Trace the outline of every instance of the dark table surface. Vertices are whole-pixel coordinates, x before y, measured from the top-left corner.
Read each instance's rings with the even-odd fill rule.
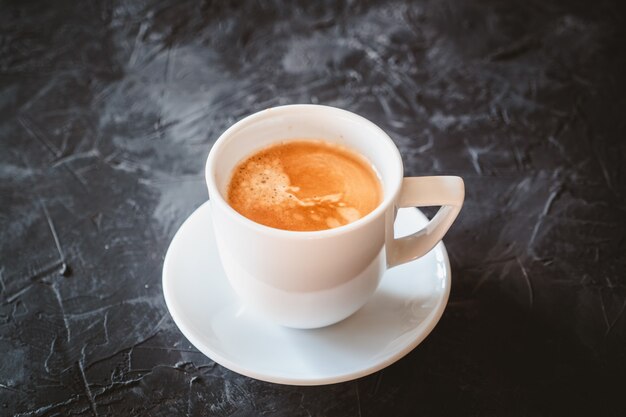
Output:
[[[41,416],[95,415],[102,416],[246,415],[295,416],[485,416],[626,415],[626,30],[626,21],[617,1],[439,1],[301,2],[297,5],[273,2],[115,1],[2,2],[0,16],[0,415]],[[182,336],[167,311],[161,288],[161,264],[171,238],[188,215],[208,198],[202,175],[207,152],[220,133],[237,119],[261,109],[285,103],[321,103],[348,109],[371,119],[389,133],[401,150],[407,175],[452,174],[464,177],[468,193],[463,211],[445,240],[452,261],[453,283],[449,305],[434,332],[410,354],[384,370],[355,381],[320,387],[282,386],[250,379],[229,371],[201,354]]]

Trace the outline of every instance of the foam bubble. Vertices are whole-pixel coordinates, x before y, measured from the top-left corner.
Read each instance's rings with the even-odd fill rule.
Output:
[[[283,169],[278,159],[272,159],[260,161],[254,160],[248,162],[245,169],[241,173],[243,177],[240,182],[240,187],[249,190],[246,194],[248,202],[253,202],[257,205],[266,206],[271,206],[282,205],[291,206],[299,203],[298,198],[292,193],[297,192],[298,187],[292,187],[289,178]]]
[[[344,218],[347,223],[350,223],[355,221],[362,217],[360,213],[359,210],[356,209],[352,207],[337,207],[337,212]]]
[[[333,217],[330,217],[326,219],[326,223],[329,228],[335,228],[341,226],[342,224],[340,221]]]

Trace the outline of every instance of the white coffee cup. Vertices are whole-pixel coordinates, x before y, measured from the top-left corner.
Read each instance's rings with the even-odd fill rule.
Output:
[[[464,199],[464,184],[462,178],[451,176],[414,177],[403,178],[403,164],[397,147],[386,133],[367,119],[345,110],[321,105],[288,105],[264,110],[240,120],[222,134],[211,149],[206,166],[206,175],[215,235],[222,264],[231,285],[244,304],[278,324],[296,328],[315,328],[330,325],[348,317],[365,304],[375,291],[386,269],[414,260],[428,253],[443,237],[459,213]],[[332,229],[310,232],[281,230],[259,224],[241,215],[228,205],[226,198],[228,184],[235,166],[246,157],[274,143],[295,139],[315,139],[340,144],[365,156],[374,166],[383,187],[383,200],[375,210],[355,222]],[[434,218],[422,229],[409,236],[395,239],[393,226],[398,207],[441,206]]]

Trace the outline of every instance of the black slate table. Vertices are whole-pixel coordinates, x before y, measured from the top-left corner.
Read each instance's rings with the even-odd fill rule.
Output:
[[[1,2],[0,15],[0,415],[37,416],[241,416],[245,415],[292,416],[626,416],[626,128],[626,22],[618,1],[456,1],[286,2],[96,1]],[[321,103],[348,109],[369,118],[389,133],[401,150],[407,175],[452,174],[465,178],[468,198],[460,217],[445,240],[452,261],[453,281],[450,303],[434,332],[408,356],[382,371],[355,381],[321,387],[293,387],[261,382],[231,372],[202,355],[182,336],[166,310],[161,287],[162,260],[173,234],[189,214],[208,198],[203,179],[204,159],[217,136],[237,119],[264,108],[287,103]]]

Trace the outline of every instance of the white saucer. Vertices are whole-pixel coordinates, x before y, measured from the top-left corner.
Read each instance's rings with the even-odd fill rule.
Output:
[[[179,329],[195,347],[217,363],[238,373],[257,379],[276,383],[298,385],[317,385],[341,382],[364,376],[386,367],[411,351],[429,334],[441,317],[448,299],[450,288],[450,265],[444,245],[440,243],[429,254],[418,260],[389,270],[382,279],[381,285],[370,301],[354,315],[336,325],[314,330],[299,330],[286,328],[266,322],[240,305],[222,269],[213,235],[209,203],[205,203],[188,218],[177,232],[168,250],[163,266],[163,291],[168,308]],[[396,236],[407,235],[423,226],[427,221],[425,216],[416,209],[401,209],[396,222]]]

